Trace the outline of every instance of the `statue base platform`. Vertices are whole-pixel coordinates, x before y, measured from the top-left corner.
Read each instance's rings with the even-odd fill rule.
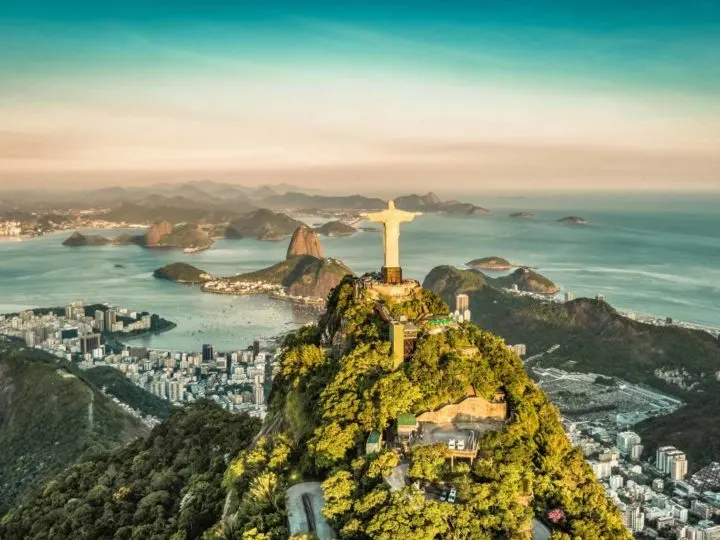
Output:
[[[419,282],[415,280],[405,280],[400,283],[395,284],[376,282],[369,284],[366,289],[367,293],[372,299],[377,300],[384,298],[395,302],[407,300],[412,297],[421,286]]]
[[[398,266],[399,267],[387,267],[383,266],[381,270],[382,281],[386,284],[397,285],[402,284],[403,280],[402,275],[402,268]]]

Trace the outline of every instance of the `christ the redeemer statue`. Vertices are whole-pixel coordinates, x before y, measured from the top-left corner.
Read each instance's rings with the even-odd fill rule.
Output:
[[[382,269],[382,275],[384,283],[393,284],[397,284],[402,283],[402,272],[399,260],[399,247],[400,223],[412,221],[417,216],[422,214],[418,212],[410,212],[397,209],[395,207],[394,200],[389,200],[387,209],[380,212],[367,214],[367,218],[371,221],[383,224],[384,265]]]

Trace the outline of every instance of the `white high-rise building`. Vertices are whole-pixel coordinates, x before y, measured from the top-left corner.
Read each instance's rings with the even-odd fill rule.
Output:
[[[655,465],[658,470],[665,472],[666,466],[667,453],[676,450],[674,446],[661,446],[656,451],[656,458]]]
[[[469,310],[469,296],[464,293],[460,293],[455,296],[456,307],[455,305],[456,311],[462,314],[467,310]]]
[[[623,512],[623,522],[628,529],[634,533],[643,531],[644,527],[645,515],[641,510],[639,505],[628,505]]]
[[[264,394],[264,390],[261,377],[260,375],[255,375],[254,388],[255,405],[261,405],[265,403]]]
[[[593,471],[598,479],[609,478],[611,475],[612,470],[612,466],[610,462],[593,461],[594,460],[589,462]]]
[[[644,449],[644,446],[641,444],[636,444],[631,447],[630,452],[630,456],[631,460],[638,461],[640,460]]]
[[[612,489],[617,490],[622,488],[624,484],[624,480],[622,476],[618,475],[611,475],[609,478],[609,484]]]
[[[688,466],[687,459],[685,453],[672,446],[659,447],[656,453],[656,467],[664,473],[670,476],[672,480],[683,480],[687,474]]]
[[[676,454],[671,457],[671,461],[669,467],[669,473],[672,480],[683,480],[687,474],[688,468],[688,464],[685,453],[679,452],[681,453]]]
[[[632,431],[625,431],[617,434],[617,446],[621,453],[625,455],[630,455],[632,447],[641,443],[641,437],[636,433]]]

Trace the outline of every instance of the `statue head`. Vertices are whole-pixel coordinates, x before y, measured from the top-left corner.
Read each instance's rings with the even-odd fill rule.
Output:
[[[395,209],[395,205],[394,200],[389,200],[388,203],[388,209],[394,210]]]

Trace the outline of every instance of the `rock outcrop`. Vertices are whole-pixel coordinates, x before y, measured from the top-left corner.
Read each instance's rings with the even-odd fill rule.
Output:
[[[145,245],[148,247],[153,247],[158,245],[161,239],[172,231],[172,224],[166,221],[162,221],[155,223],[149,227],[145,234]]]
[[[577,216],[567,216],[556,220],[560,223],[575,225],[583,225],[587,224],[587,220],[585,218]]]
[[[286,259],[290,259],[294,257],[303,256],[311,256],[319,259],[323,259],[323,251],[317,233],[304,224],[296,228],[287,251]]]

